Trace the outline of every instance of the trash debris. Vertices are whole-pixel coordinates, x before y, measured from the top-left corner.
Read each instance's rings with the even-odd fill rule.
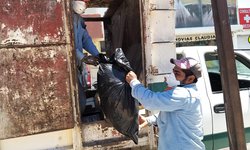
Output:
[[[100,63],[99,68],[97,75],[97,90],[99,94],[100,99],[101,107],[106,117],[111,123],[114,127],[117,130],[124,135],[128,137],[134,141],[134,143],[138,144],[138,107],[139,103],[132,97],[131,92],[131,88],[125,79],[126,74],[132,69],[130,65],[121,48],[118,48],[108,62],[104,63]]]

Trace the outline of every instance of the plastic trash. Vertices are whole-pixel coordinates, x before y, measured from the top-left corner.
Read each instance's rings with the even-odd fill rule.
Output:
[[[99,94],[100,100],[101,109],[102,109],[106,117],[111,123],[116,130],[133,140],[137,145],[138,141],[138,107],[139,103],[132,97],[131,92],[131,88],[125,79],[126,74],[132,69],[121,48],[115,50],[115,52],[109,60],[108,62],[99,64],[99,69],[97,75],[97,90]]]

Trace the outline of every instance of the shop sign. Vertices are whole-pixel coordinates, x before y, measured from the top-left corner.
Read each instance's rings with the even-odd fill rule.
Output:
[[[204,41],[215,40],[216,36],[215,38],[215,34],[206,34],[204,35],[197,35],[183,36],[177,36],[176,38],[176,42],[191,42],[200,41]]]

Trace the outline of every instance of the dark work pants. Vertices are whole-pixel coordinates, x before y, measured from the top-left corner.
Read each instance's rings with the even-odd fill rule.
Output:
[[[86,106],[86,96],[84,88],[80,82],[78,78],[78,87],[79,101],[80,112],[82,115],[84,111]]]

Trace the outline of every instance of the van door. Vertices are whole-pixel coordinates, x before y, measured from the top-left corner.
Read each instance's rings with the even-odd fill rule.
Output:
[[[66,1],[50,0],[15,1],[11,0],[5,0],[0,2],[0,21],[1,30],[0,39],[0,77],[1,75],[0,86],[0,140],[53,131],[72,128],[74,127],[73,107],[72,103],[74,100],[74,73],[72,68],[74,63],[71,52],[72,48],[72,42],[70,34],[70,25],[68,19],[70,14],[65,7],[67,6]]]
[[[207,73],[209,77],[210,85],[207,86],[207,90],[212,107],[213,121],[213,131],[214,149],[218,149],[226,147],[229,147],[226,122],[225,115],[224,101],[221,82],[220,69],[219,65],[218,54],[215,52],[208,52],[204,54],[206,66],[207,71],[204,72]],[[250,124],[250,122],[248,118],[250,115],[249,107],[250,99],[250,65],[249,56],[244,55],[237,53],[235,53],[236,68],[238,77],[239,85],[239,89],[243,114],[244,124],[246,130],[249,130]],[[247,141],[249,142],[249,137]]]

